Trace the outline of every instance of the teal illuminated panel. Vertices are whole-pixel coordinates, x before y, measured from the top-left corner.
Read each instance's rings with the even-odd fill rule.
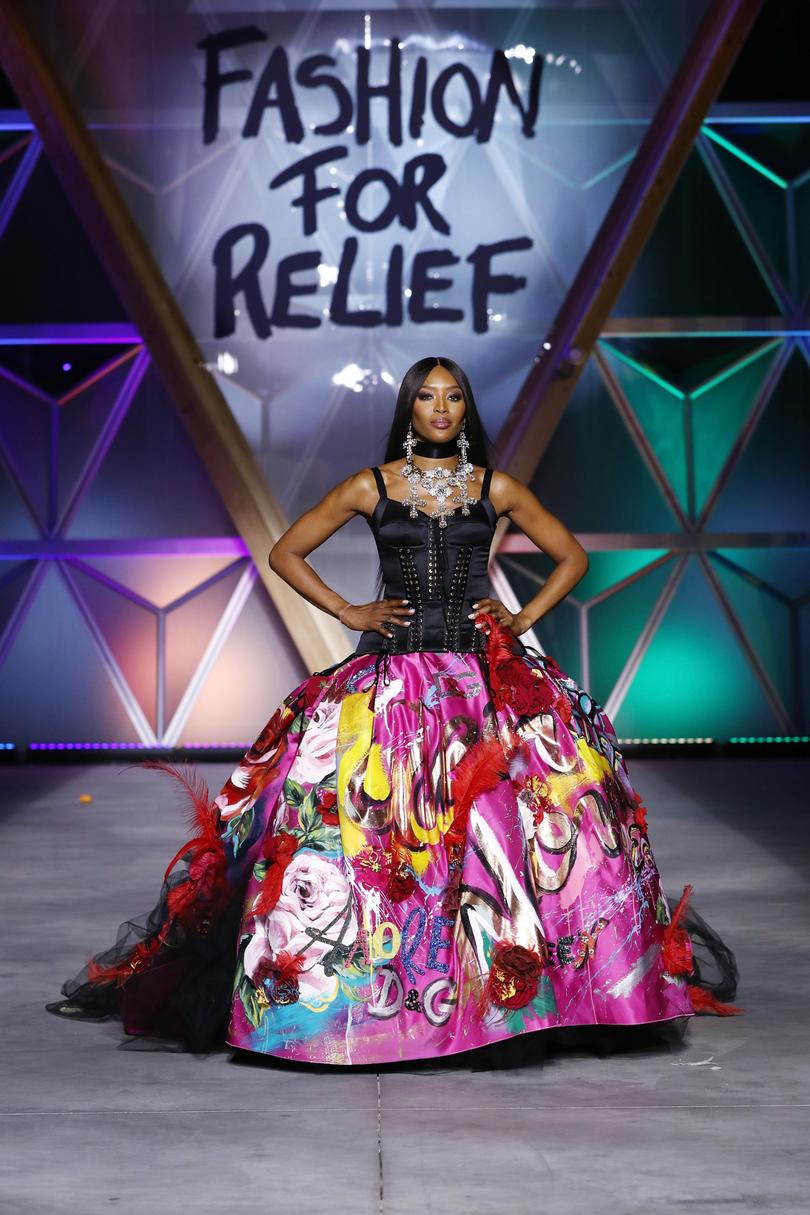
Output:
[[[780,726],[695,558],[691,560],[662,621],[643,658],[638,671],[613,721],[621,736],[710,736],[721,739],[730,735],[751,732],[779,734]]]

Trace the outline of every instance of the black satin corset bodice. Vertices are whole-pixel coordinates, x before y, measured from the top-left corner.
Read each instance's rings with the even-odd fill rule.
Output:
[[[434,651],[483,651],[486,638],[468,617],[474,602],[492,594],[488,576],[489,553],[498,515],[488,496],[492,469],[485,469],[480,498],[470,505],[467,517],[458,509],[449,517],[445,528],[440,527],[439,520],[421,511],[412,519],[408,503],[388,497],[380,469],[373,469],[380,497],[368,521],[377,546],[384,577],[383,598],[407,598],[415,610],[409,626],[392,625],[392,639],[374,631],[363,631],[354,653]]]

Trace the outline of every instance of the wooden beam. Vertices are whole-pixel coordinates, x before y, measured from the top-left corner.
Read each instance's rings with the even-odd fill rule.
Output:
[[[352,648],[340,623],[307,602],[268,567],[268,551],[289,524],[269,487],[249,446],[214,378],[203,368],[204,357],[148,245],[130,213],[73,100],[19,2],[0,0],[0,61],[23,106],[36,127],[49,160],[133,323],[137,328],[215,486],[247,546],[258,571],[305,666],[310,670],[323,668],[346,656]]]
[[[761,8],[764,0],[715,0],[708,9],[671,82],[545,340],[534,361],[499,434],[497,445],[499,466],[529,484],[597,340],[607,324],[610,311],[655,224],[683,166],[704,119],[719,92]],[[494,545],[499,545],[509,521],[501,520]]]

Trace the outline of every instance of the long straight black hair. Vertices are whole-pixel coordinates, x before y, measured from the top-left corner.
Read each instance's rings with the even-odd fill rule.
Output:
[[[461,367],[453,360],[445,357],[433,356],[419,359],[408,368],[401,382],[384,456],[384,463],[404,457],[404,442],[411,419],[414,401],[428,374],[437,364],[443,367],[453,376],[461,390],[465,405],[465,433],[469,444],[468,457],[471,463],[485,467],[489,466],[492,456],[492,443],[483,426],[468,377]],[[449,446],[449,455],[456,449]]]
[[[384,454],[384,463],[404,458],[404,442],[411,419],[414,400],[429,372],[437,365],[444,367],[453,377],[461,390],[465,405],[465,433],[469,444],[468,459],[473,464],[487,468],[491,463],[493,445],[482,423],[468,377],[461,367],[453,360],[445,357],[433,356],[419,359],[409,367],[402,379]],[[381,565],[377,573],[374,595],[376,600],[381,598],[384,587],[384,575]],[[455,445],[448,444],[450,455],[456,450]]]

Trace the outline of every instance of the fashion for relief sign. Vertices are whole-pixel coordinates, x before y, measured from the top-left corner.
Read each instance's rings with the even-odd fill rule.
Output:
[[[263,140],[283,138],[290,147],[322,138],[327,144],[293,161],[269,180],[270,196],[295,210],[306,247],[277,260],[274,273],[269,270],[272,231],[261,218],[236,224],[220,234],[214,243],[214,337],[227,337],[235,332],[237,309],[244,307],[255,335],[266,340],[275,330],[318,328],[326,314],[334,325],[367,329],[468,320],[476,334],[487,332],[491,299],[522,291],[527,278],[514,272],[534,243],[525,234],[478,244],[459,253],[452,245],[453,215],[435,201],[436,187],[447,171],[447,160],[438,152],[422,151],[403,161],[396,174],[384,166],[367,166],[354,175],[343,173],[344,185],[334,184],[335,166],[349,157],[351,145],[364,146],[372,141],[371,106],[378,125],[382,111],[388,119],[374,129],[374,146],[384,137],[392,149],[419,147],[426,119],[455,140],[472,140],[483,146],[492,139],[499,108],[508,108],[524,138],[533,138],[538,115],[543,56],[534,56],[522,96],[506,53],[495,49],[483,81],[464,61],[450,63],[432,76],[428,59],[421,54],[404,73],[401,44],[394,38],[383,54],[359,45],[354,52],[352,89],[343,81],[334,56],[316,53],[293,64],[283,46],[270,47],[267,35],[256,26],[246,26],[212,34],[197,44],[205,57],[202,133],[205,145],[221,139],[221,115],[225,104],[230,118],[239,97],[242,140],[256,140],[256,156],[262,155]],[[434,247],[420,249],[406,266],[403,244],[394,237],[387,253],[385,285],[374,308],[351,309],[363,235],[399,229],[414,232],[420,225]],[[318,242],[319,223],[340,195],[348,225],[356,233],[345,237],[335,274],[330,275],[331,298],[324,312],[302,311],[295,301],[323,290],[319,270],[326,261]],[[452,205],[467,209],[466,224],[470,227],[470,213],[485,222],[485,200],[453,193]],[[459,306],[461,292],[451,271],[463,259],[470,265],[468,310]],[[307,122],[310,106],[327,106],[326,121]],[[233,66],[238,53],[243,64],[255,57],[254,66]],[[462,96],[462,106],[449,101]]]

